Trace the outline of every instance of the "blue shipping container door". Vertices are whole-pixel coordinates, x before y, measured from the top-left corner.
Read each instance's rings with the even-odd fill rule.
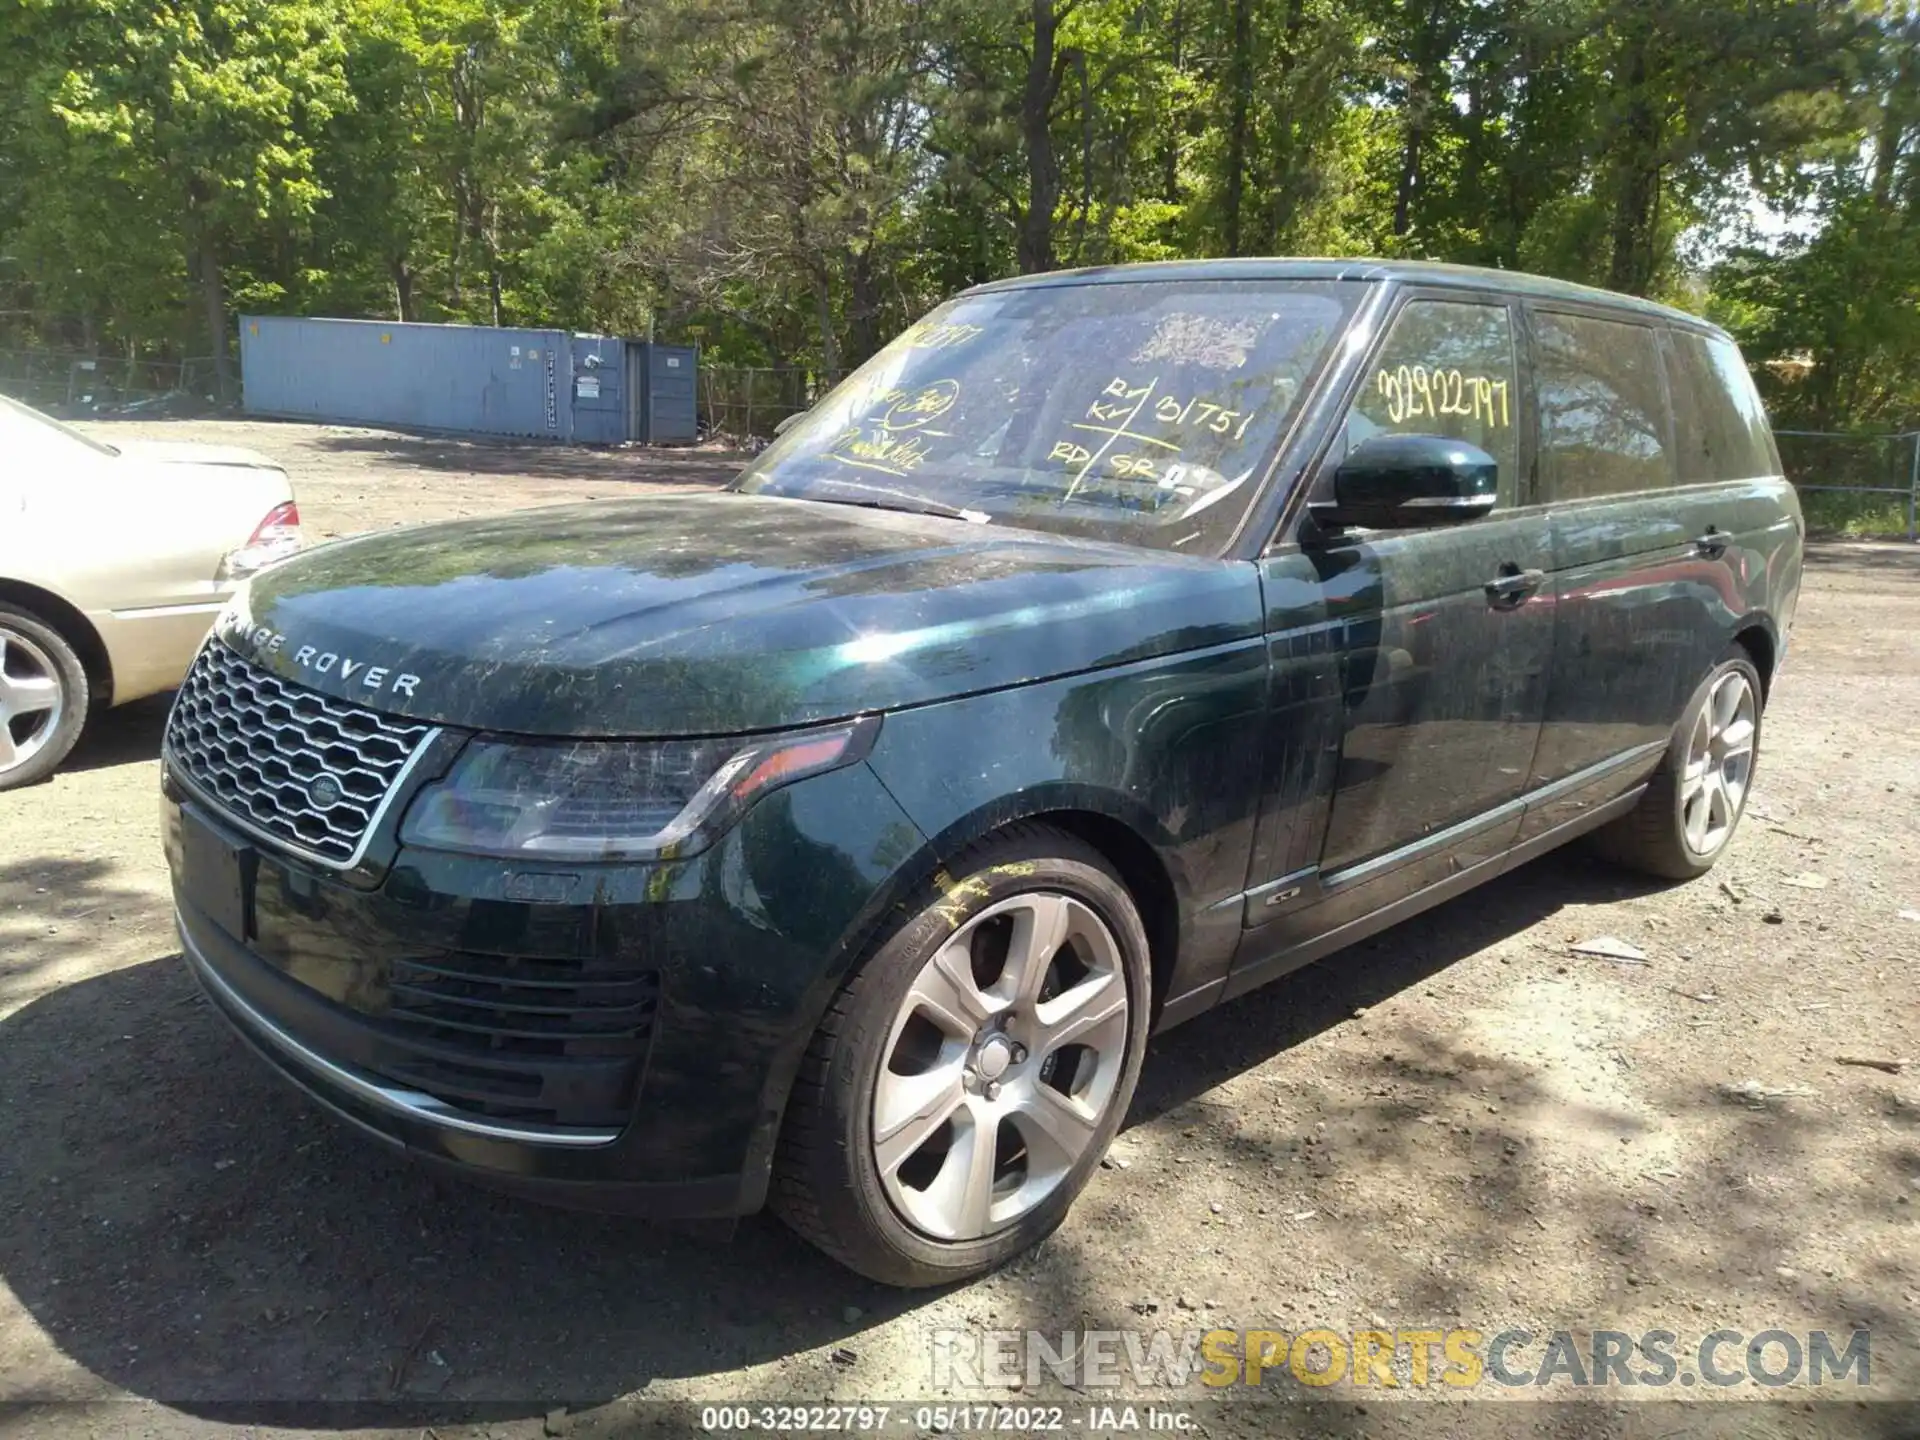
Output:
[[[644,438],[651,443],[691,443],[697,439],[697,347],[648,343],[645,348],[647,377]]]
[[[244,410],[254,414],[423,429],[565,440],[573,438],[573,346],[564,332],[469,326],[245,315],[240,324]]]
[[[626,341],[607,337],[575,336],[572,342],[573,366],[573,438],[578,443],[613,444],[639,438],[626,383],[626,358],[630,347]]]

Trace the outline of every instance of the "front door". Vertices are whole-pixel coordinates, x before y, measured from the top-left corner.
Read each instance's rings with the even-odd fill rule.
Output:
[[[1262,831],[1247,913],[1249,927],[1275,927],[1247,952],[1250,958],[1303,942],[1476,862],[1498,856],[1513,839],[1541,725],[1554,634],[1550,526],[1521,468],[1528,460],[1513,311],[1503,301],[1445,297],[1416,293],[1400,307],[1360,382],[1313,482],[1313,493],[1331,495],[1332,471],[1354,445],[1380,432],[1437,434],[1479,445],[1499,464],[1499,506],[1483,519],[1406,531],[1350,531],[1330,539],[1284,542],[1262,561],[1278,699],[1268,825]],[[1315,663],[1330,671],[1341,698],[1318,735],[1285,702],[1288,677]],[[1313,764],[1315,750],[1338,750]]]

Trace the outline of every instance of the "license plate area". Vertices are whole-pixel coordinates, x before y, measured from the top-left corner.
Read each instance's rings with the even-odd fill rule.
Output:
[[[180,825],[183,888],[186,899],[230,936],[244,942],[254,937],[253,895],[258,866],[258,853],[217,826],[191,804],[181,806]]]

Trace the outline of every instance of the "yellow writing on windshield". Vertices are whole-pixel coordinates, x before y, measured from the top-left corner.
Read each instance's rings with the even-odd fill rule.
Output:
[[[1245,435],[1256,410],[1243,402],[1231,406],[1221,399],[1160,390],[1160,376],[1139,380],[1117,375],[1104,384],[1079,420],[1067,423],[1074,436],[1057,440],[1047,458],[1073,471],[1068,499],[1094,475],[1169,488],[1181,486],[1190,473],[1214,474],[1212,456]],[[1207,461],[1196,467],[1183,456],[1188,447],[1197,447]]]
[[[920,467],[926,458],[929,447],[925,439],[918,435],[897,436],[886,432],[872,435],[855,428],[845,433],[828,454],[828,458],[900,477],[904,477]]]
[[[1441,418],[1451,416],[1473,419],[1490,428],[1504,428],[1511,424],[1508,381],[1451,368],[1401,365],[1376,371],[1375,392],[1386,401],[1387,416],[1393,425],[1421,417]]]
[[[887,409],[870,418],[885,429],[895,431],[918,428],[943,415],[952,408],[960,393],[959,383],[951,378],[932,381],[912,391],[896,390],[887,392],[882,398],[892,400]]]
[[[902,478],[922,466],[931,449],[930,438],[947,438],[948,432],[930,427],[932,422],[945,415],[959,399],[961,385],[954,379],[940,378],[912,388],[892,387],[873,397],[866,418],[842,432],[825,452],[825,458]]]
[[[945,350],[961,347],[985,332],[982,326],[954,322],[936,323],[921,322],[903,331],[899,341],[909,348],[927,350]]]

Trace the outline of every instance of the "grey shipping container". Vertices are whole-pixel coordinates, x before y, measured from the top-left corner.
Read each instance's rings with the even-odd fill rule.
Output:
[[[566,332],[448,325],[248,315],[240,322],[244,410],[256,414],[561,440],[572,439],[572,348]]]
[[[632,439],[654,443],[684,443],[697,439],[696,348],[596,336],[573,337],[574,439],[584,442],[608,444]]]
[[[643,353],[631,372],[630,384],[637,388],[634,413],[638,421],[633,437],[653,443],[687,443],[697,439],[697,347],[649,343],[631,347]]]
[[[626,379],[629,353],[639,347],[620,338],[576,335],[572,339],[573,408],[574,440],[589,443],[618,443],[636,437],[629,413],[630,401]]]
[[[631,440],[690,443],[696,436],[696,349],[544,330],[293,317],[247,316],[240,321],[244,409],[260,415],[607,444]]]

